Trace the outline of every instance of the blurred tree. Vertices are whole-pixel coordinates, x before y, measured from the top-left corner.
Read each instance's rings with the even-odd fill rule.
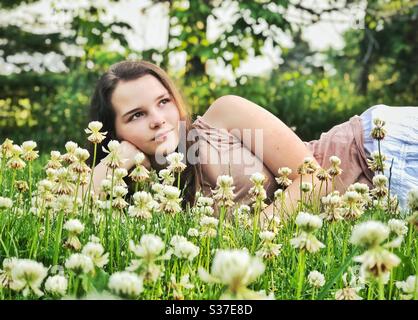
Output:
[[[351,78],[356,82],[358,94],[367,96],[372,103],[383,102],[381,103],[408,104],[415,105],[418,98],[418,57],[416,53],[418,49],[418,1],[399,0],[395,1],[374,0],[366,1],[364,25],[359,22],[359,27],[346,32],[344,36],[346,45],[343,50],[329,50],[329,58],[335,65],[339,72]]]
[[[83,7],[71,5],[61,1],[52,2],[54,12],[63,22],[52,24],[41,15],[34,15],[31,11],[21,13],[18,19],[11,19],[0,25],[0,61],[3,70],[0,79],[0,137],[13,136],[16,140],[26,136],[41,142],[41,147],[62,144],[63,135],[79,141],[81,133],[74,132],[72,125],[86,121],[86,107],[92,88],[91,83],[96,80],[97,68],[94,63],[102,50],[110,43],[116,41],[123,47],[129,47],[125,37],[125,30],[132,29],[128,24],[116,21],[105,22],[100,18],[109,13],[105,5],[88,4]],[[11,13],[22,5],[35,4],[40,1],[19,0],[17,1],[1,1],[0,8]],[[101,57],[102,68],[106,65]]]
[[[185,75],[190,76],[204,76],[206,62],[210,59],[221,61],[231,66],[234,71],[240,66],[241,62],[246,60],[250,54],[257,56],[261,55],[261,50],[267,40],[272,41],[273,47],[282,47],[280,39],[284,33],[293,38],[293,33],[300,31],[296,23],[290,23],[285,13],[290,6],[303,13],[306,18],[305,24],[311,24],[319,21],[323,14],[341,10],[351,5],[356,1],[350,0],[327,0],[323,2],[327,5],[322,8],[312,8],[303,5],[304,1],[274,0],[259,0],[247,1],[225,0],[156,0],[143,10],[151,9],[155,4],[164,4],[168,7],[169,17],[169,35],[167,49],[162,52],[164,66],[168,63],[169,52],[186,52],[186,62]],[[209,23],[217,23],[221,29],[220,34],[214,38],[209,36]],[[231,15],[228,21],[221,20],[226,11]]]

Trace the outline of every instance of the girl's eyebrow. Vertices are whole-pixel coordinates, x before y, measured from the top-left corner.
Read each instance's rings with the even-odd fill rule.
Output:
[[[142,107],[137,107],[129,111],[122,116],[123,118],[129,115],[138,111],[142,110]],[[166,92],[158,96],[155,100],[156,101],[157,101],[167,95],[168,95],[168,92]]]

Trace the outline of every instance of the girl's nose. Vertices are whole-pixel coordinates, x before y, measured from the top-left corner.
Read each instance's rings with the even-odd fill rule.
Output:
[[[150,126],[153,130],[153,128],[162,126],[165,122],[163,115],[157,112],[155,112],[151,115],[151,119]]]

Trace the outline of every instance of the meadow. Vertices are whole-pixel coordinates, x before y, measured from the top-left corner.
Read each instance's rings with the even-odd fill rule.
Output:
[[[368,164],[375,173],[372,188],[360,183],[352,184],[343,195],[333,190],[334,180],[341,172],[341,160],[333,156],[331,168],[316,168],[308,157],[299,167],[298,175],[316,175],[321,182],[319,186],[288,179],[290,168],[281,168],[275,175],[279,188],[275,193],[275,214],[262,228],[259,222],[266,196],[263,184],[265,177],[259,173],[253,175],[250,193],[254,203],[250,206],[234,203],[233,177],[220,176],[211,196],[196,195],[197,201],[183,209],[180,204],[184,190],[179,190],[179,175],[184,169],[183,154],[174,153],[168,156],[169,166],[159,172],[148,170],[141,164],[144,158],[140,153],[135,157],[135,167],[130,173],[123,169],[117,151],[118,141],[111,141],[107,147],[108,154],[104,161],[108,168],[108,178],[102,181],[99,193],[92,193],[92,169],[85,162],[91,156],[96,163],[96,153],[92,154],[70,141],[65,144],[66,154],[55,151],[39,156],[36,141],[26,141],[19,145],[6,138],[0,148],[0,299],[176,299],[279,299],[394,300],[418,298],[418,190],[411,190],[408,196],[408,208],[400,210],[396,197],[390,194],[388,178],[382,175],[385,157],[379,152],[374,153]],[[301,199],[295,212],[290,212],[285,205],[286,189],[292,183],[300,183]],[[104,137],[100,123],[92,122],[86,130],[88,140],[98,146]],[[384,123],[376,119],[373,135],[380,143],[384,143]],[[135,193],[128,197],[127,179],[134,182]],[[317,189],[329,186],[329,193],[322,197],[316,196]]]

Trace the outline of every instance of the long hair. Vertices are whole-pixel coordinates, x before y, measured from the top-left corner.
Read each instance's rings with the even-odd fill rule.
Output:
[[[180,120],[185,121],[186,138],[192,124],[191,117],[188,112],[188,108],[183,98],[173,82],[164,70],[152,63],[145,61],[122,61],[111,66],[108,71],[101,76],[96,85],[94,93],[91,100],[90,107],[89,121],[99,121],[103,123],[103,130],[108,132],[107,136],[99,146],[98,144],[96,155],[97,163],[107,155],[102,150],[102,146],[106,146],[110,140],[116,140],[115,121],[115,113],[111,101],[112,95],[117,85],[121,81],[135,80],[146,75],[153,75],[166,88],[173,99],[178,109],[180,116]],[[201,188],[201,172],[200,163],[192,165],[187,162],[187,151],[193,142],[186,139],[186,153],[185,155],[187,167],[182,173],[180,179],[180,189],[184,190],[183,197],[183,207],[185,208],[187,203],[194,204],[196,191]],[[90,143],[88,147],[92,154],[94,145]]]

